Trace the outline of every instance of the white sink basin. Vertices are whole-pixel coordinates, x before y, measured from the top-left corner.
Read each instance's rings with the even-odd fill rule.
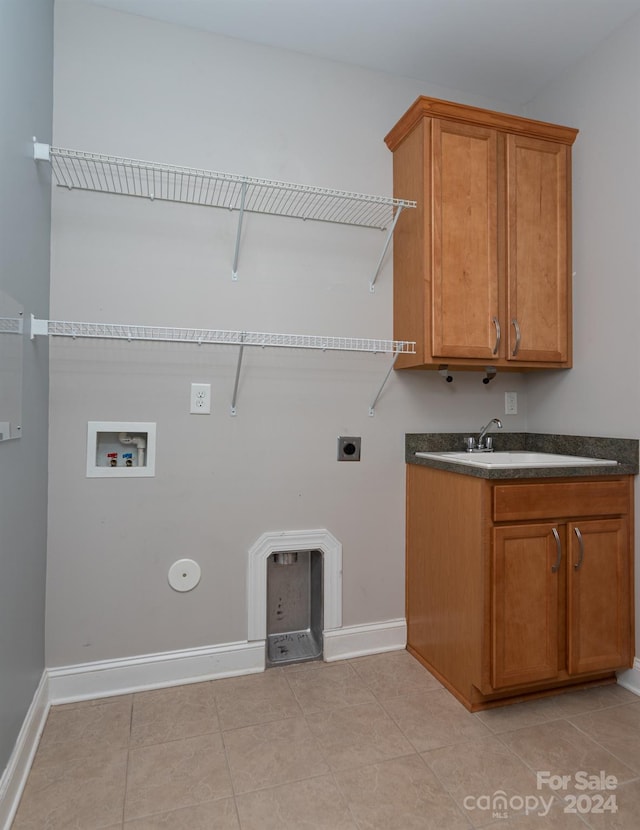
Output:
[[[551,467],[603,466],[615,466],[618,462],[614,460],[530,451],[497,451],[485,453],[470,453],[462,451],[460,452],[415,452],[416,457],[425,458],[487,469],[507,469]]]

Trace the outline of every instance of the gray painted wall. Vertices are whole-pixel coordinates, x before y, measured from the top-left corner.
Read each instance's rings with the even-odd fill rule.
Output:
[[[32,344],[26,334],[24,341],[24,357],[22,439],[0,443],[0,773],[5,767],[44,669],[44,623],[47,505],[48,353],[47,342]],[[0,0],[0,287],[24,306],[26,315],[47,316],[49,299],[50,193],[47,173],[38,169],[33,161],[32,136],[49,143],[52,123],[53,0]]]
[[[264,532],[326,528],[343,544],[343,624],[349,626],[404,617],[404,432],[437,429],[475,430],[504,409],[504,390],[520,390],[520,414],[506,420],[511,430],[526,426],[526,403],[521,375],[501,376],[486,387],[477,373],[446,384],[436,373],[396,374],[385,388],[373,419],[367,412],[390,363],[388,356],[246,350],[235,418],[228,416],[238,351],[230,348],[56,340],[51,343],[51,422],[49,564],[47,598],[47,666],[56,666],[247,640],[247,551]],[[501,108],[500,101],[473,100],[456,92],[74,2],[57,2],[56,11],[54,141],[55,145],[368,193],[392,193],[392,157],[382,139],[420,92]],[[51,315],[61,319],[387,338],[392,337],[391,264],[388,258],[374,295],[367,290],[385,239],[380,232],[250,214],[245,221],[237,282],[230,280],[237,213],[57,189],[53,193]],[[157,425],[156,477],[128,481],[84,478],[88,420],[155,421]],[[175,594],[166,582],[169,565],[187,555],[202,565],[201,584],[191,593]],[[211,416],[189,416],[190,382],[211,382],[214,408]],[[337,436],[362,435],[361,463],[336,462]]]

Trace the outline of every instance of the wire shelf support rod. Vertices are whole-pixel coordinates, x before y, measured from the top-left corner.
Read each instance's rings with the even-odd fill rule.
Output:
[[[394,354],[391,364],[377,393],[374,399],[369,408],[369,416],[372,417],[375,415],[375,408],[377,403],[388,380],[395,365],[398,356],[400,352],[396,351]]]

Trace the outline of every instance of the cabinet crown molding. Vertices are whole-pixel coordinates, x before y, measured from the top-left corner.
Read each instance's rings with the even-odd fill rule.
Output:
[[[577,129],[490,110],[423,96],[419,96],[384,139],[389,149],[393,152],[423,118],[435,118],[483,126],[511,133],[535,138],[551,140],[571,146],[579,133]]]

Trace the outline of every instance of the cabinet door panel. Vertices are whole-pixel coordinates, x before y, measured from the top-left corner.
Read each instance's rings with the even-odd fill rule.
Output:
[[[569,360],[569,278],[568,200],[569,150],[565,145],[510,134],[507,138],[507,201],[508,341],[507,359],[511,360],[565,362]]]
[[[582,521],[569,524],[568,629],[568,669],[570,674],[575,674],[620,668],[629,664],[631,643],[630,594],[631,587],[629,532],[626,518],[595,521]]]
[[[433,183],[432,199],[433,223],[433,296],[432,313],[433,355],[437,357],[458,357],[495,359],[496,329],[493,319],[498,320],[497,193],[497,132],[490,129],[434,119],[432,125]]]
[[[559,571],[554,569],[558,563],[558,548],[551,524],[537,525],[509,526],[494,528],[492,557],[493,581],[491,632],[492,636],[492,684],[495,689],[552,679],[558,675],[558,634],[559,614],[558,597]],[[559,541],[562,546],[563,528],[557,528]]]

